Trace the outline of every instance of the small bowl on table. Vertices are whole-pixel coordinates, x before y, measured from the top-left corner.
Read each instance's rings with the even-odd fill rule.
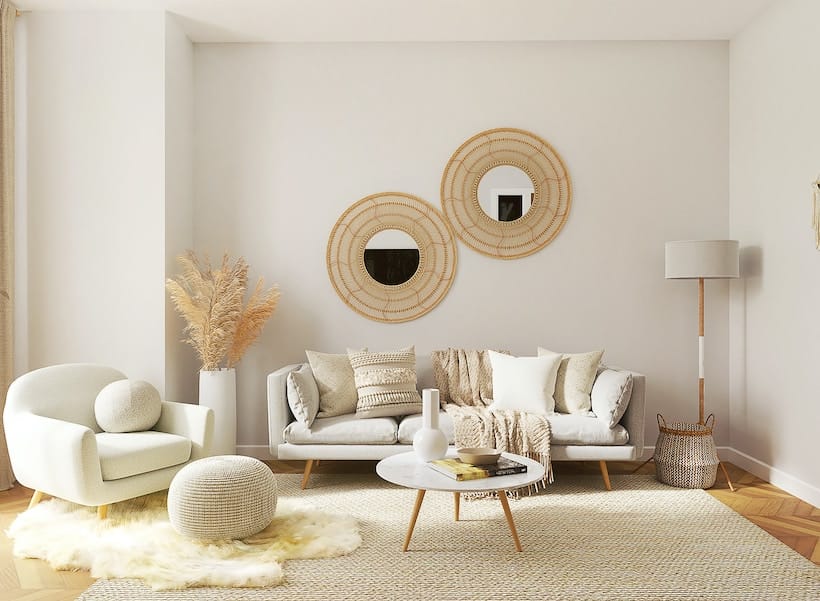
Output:
[[[489,465],[497,463],[502,451],[492,448],[460,448],[456,451],[460,461],[473,465]]]

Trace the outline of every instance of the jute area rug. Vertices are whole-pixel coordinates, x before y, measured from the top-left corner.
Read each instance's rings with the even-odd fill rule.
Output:
[[[510,502],[524,551],[516,553],[499,501],[488,499],[462,502],[460,523],[453,520],[453,498],[450,493],[430,492],[426,495],[408,552],[400,552],[416,492],[384,483],[374,474],[314,475],[309,490],[299,491],[299,475],[277,475],[281,497],[301,497],[323,510],[356,516],[364,543],[349,555],[332,559],[287,561],[284,585],[268,589],[206,588],[154,592],[136,580],[99,580],[79,598],[84,601],[135,600],[157,601],[210,600],[454,600],[502,599],[519,600],[642,600],[689,599],[817,601],[820,597],[820,569],[703,491],[677,489],[660,484],[650,476],[612,476],[613,492],[603,491],[599,477],[567,476],[550,486],[546,494]]]

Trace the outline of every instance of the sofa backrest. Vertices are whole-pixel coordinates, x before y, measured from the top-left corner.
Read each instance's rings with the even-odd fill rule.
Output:
[[[100,365],[88,364],[61,364],[31,371],[17,378],[9,387],[4,414],[4,421],[9,424],[17,413],[28,413],[83,425],[97,432],[101,432],[94,415],[94,405],[98,393],[109,383],[126,378],[124,374],[112,368]]]

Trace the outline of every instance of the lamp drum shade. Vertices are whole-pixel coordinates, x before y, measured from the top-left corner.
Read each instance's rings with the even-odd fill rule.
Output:
[[[737,240],[686,240],[665,242],[665,279],[730,278],[739,278],[739,244]]]

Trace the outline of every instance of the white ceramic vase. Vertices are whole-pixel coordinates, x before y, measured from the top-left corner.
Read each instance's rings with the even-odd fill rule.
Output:
[[[414,451],[419,461],[427,462],[443,458],[446,454],[448,445],[445,434],[439,429],[440,398],[438,389],[423,389],[422,402],[423,427],[414,435],[413,442]]]
[[[234,367],[229,369],[207,370],[200,370],[199,391],[199,404],[211,408],[214,413],[214,432],[211,450],[211,455],[232,455],[236,453],[236,376]]]

